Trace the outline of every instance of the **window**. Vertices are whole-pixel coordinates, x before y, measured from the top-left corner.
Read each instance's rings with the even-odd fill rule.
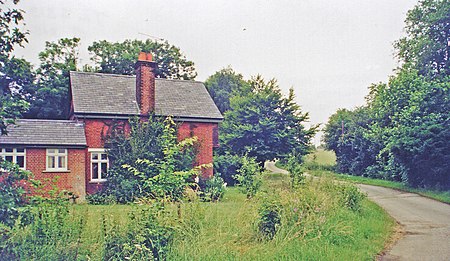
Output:
[[[91,181],[106,181],[107,175],[107,171],[109,166],[109,162],[108,157],[104,149],[89,149],[89,150],[91,154]]]
[[[47,171],[67,171],[67,149],[47,149],[47,161],[46,163],[47,167]]]
[[[25,148],[0,148],[0,157],[5,160],[16,164],[22,169],[25,169],[26,165],[25,156],[26,158],[26,153]]]

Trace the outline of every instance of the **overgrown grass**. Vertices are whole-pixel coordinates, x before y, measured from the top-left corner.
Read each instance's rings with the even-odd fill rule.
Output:
[[[281,174],[265,174],[265,179],[263,191],[257,198],[248,200],[234,188],[230,188],[225,197],[223,202],[217,204],[211,203],[201,204],[199,214],[194,218],[199,220],[198,230],[188,237],[185,235],[176,237],[169,260],[369,260],[382,250],[394,226],[392,219],[379,207],[365,199],[362,202],[360,211],[353,211],[340,205],[338,201],[340,188],[329,179],[325,178],[318,180],[308,179],[300,189],[294,192],[289,189],[289,176]],[[263,240],[257,232],[258,209],[267,196],[274,199],[282,205],[281,226],[272,240]]]
[[[381,208],[365,199],[350,186],[333,182],[331,178],[325,177],[318,179],[307,178],[304,183],[294,190],[291,186],[288,175],[265,173],[262,191],[250,200],[235,188],[228,188],[223,200],[217,203],[201,202],[193,198],[185,203],[166,203],[163,211],[158,212],[157,217],[158,223],[173,230],[175,236],[167,256],[167,260],[371,260],[383,249],[394,227],[394,222]],[[100,260],[104,258],[105,244],[112,235],[127,235],[132,216],[139,220],[139,215],[146,215],[141,210],[150,211],[147,205],[70,205],[68,217],[57,224],[68,227],[63,232],[73,227],[80,236],[60,238],[56,235],[46,240],[52,240],[48,246],[56,245],[58,248],[45,247],[47,252],[25,256],[21,260],[62,259],[58,251],[64,250],[63,246],[72,247],[65,257],[71,260]],[[261,219],[261,206],[266,202],[272,202],[279,207],[281,225],[276,226],[276,232],[271,240],[261,236],[258,225]],[[17,228],[18,236],[25,239],[34,237],[27,236],[30,230]],[[18,247],[29,252],[43,249],[40,245]],[[44,241],[26,241],[22,244]]]

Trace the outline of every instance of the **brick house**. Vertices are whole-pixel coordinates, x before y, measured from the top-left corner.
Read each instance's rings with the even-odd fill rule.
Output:
[[[153,71],[157,65],[151,58],[151,54],[141,53],[135,66],[136,76],[78,72],[70,72],[70,96],[71,104],[69,120],[46,120],[22,119],[16,121],[16,126],[8,126],[9,135],[0,137],[0,156],[7,160],[17,163],[21,168],[29,170],[39,179],[59,177],[57,187],[74,192],[82,201],[85,195],[97,191],[107,179],[106,174],[109,164],[108,157],[105,151],[103,137],[114,123],[127,123],[129,118],[138,116],[142,119],[148,118],[151,112],[158,116],[172,116],[179,124],[178,135],[179,139],[197,135],[199,142],[199,153],[196,160],[196,164],[212,163],[214,147],[218,146],[218,125],[223,118],[202,82],[155,78]],[[202,176],[209,177],[213,175],[213,169],[203,170]]]

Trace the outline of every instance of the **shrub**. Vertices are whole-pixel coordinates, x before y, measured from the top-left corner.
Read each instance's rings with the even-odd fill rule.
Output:
[[[179,142],[175,123],[171,118],[161,119],[152,115],[147,122],[142,122],[138,119],[130,120],[130,134],[125,136],[125,126],[112,125],[108,134],[104,137],[112,167],[108,172],[108,181],[98,195],[89,197],[89,202],[99,204],[115,202],[120,203],[126,203],[135,201],[141,198],[165,198],[171,200],[178,200],[183,197],[184,190],[193,176],[198,174],[199,169],[192,169],[195,153],[196,136]]]
[[[30,173],[22,170],[15,164],[0,159],[0,223],[9,226],[13,226],[20,213],[20,207],[24,206],[26,202],[24,196],[26,192],[23,181],[27,180],[30,175]]]
[[[346,207],[354,211],[360,211],[362,206],[361,204],[362,204],[363,199],[365,199],[366,195],[361,192],[355,185],[349,184],[339,184],[338,188],[341,196],[341,203]]]
[[[278,202],[272,201],[265,201],[260,207],[258,212],[259,216],[258,225],[258,231],[262,237],[269,240],[273,239],[276,233],[281,225],[281,208]]]
[[[241,168],[237,172],[239,173],[234,176],[237,181],[241,191],[247,195],[247,198],[252,198],[257,193],[260,188],[262,184],[262,180],[261,176],[260,167],[256,162],[255,158],[250,158],[245,155],[242,159],[242,164]]]
[[[46,198],[34,198],[30,203],[26,216],[20,216],[14,226],[3,235],[3,239],[0,248],[0,259],[5,260],[77,260],[77,257],[80,253],[80,248],[81,232],[85,225],[85,218],[81,215],[74,218],[69,212],[69,204],[67,198],[57,197],[52,199]],[[27,219],[25,223],[24,217]]]
[[[290,154],[290,155],[287,160],[286,166],[286,170],[289,172],[291,179],[291,183],[292,187],[296,187],[302,183],[303,183],[304,179],[303,170],[299,157],[294,154]]]
[[[201,195],[203,201],[210,201],[214,202],[218,201],[223,198],[225,191],[226,184],[222,178],[218,176],[213,176],[213,177],[209,179],[205,182],[205,186]]]
[[[164,260],[167,254],[174,235],[173,230],[167,227],[160,225],[155,215],[159,210],[153,208],[141,209],[141,213],[131,212],[129,215],[129,221],[127,231],[125,235],[118,233],[116,227],[111,227],[109,231],[106,232],[105,239],[103,260]]]
[[[237,170],[239,170],[242,166],[242,164],[241,157],[237,155],[234,155],[227,153],[223,155],[214,155],[214,169],[223,179],[228,185],[233,186],[235,185],[236,181],[235,177],[233,176],[237,174]]]

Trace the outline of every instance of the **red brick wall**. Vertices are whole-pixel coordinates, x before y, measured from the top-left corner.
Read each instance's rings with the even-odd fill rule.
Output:
[[[104,148],[104,141],[102,137],[106,136],[110,127],[116,124],[124,124],[128,130],[127,120],[122,120],[114,121],[110,120],[92,119],[84,119],[85,125],[85,131],[88,148]],[[102,187],[102,183],[97,182],[93,183],[90,182],[91,173],[90,160],[90,154],[86,148],[85,163],[85,179],[86,193],[91,194],[97,192]]]
[[[187,122],[183,122],[179,127],[178,134],[178,138],[181,140],[188,137],[196,136],[199,142],[198,153],[196,161],[197,165],[213,163],[213,136],[214,128],[217,128],[218,123],[205,123]],[[202,171],[202,176],[205,178],[213,176],[213,168],[209,168]]]
[[[35,178],[44,181],[47,179],[53,180],[55,177],[59,177],[56,183],[59,189],[71,191],[81,198],[79,199],[84,201],[85,193],[85,149],[68,149],[68,172],[46,172],[46,148],[26,148],[26,169],[32,172]],[[46,186],[45,189],[50,189],[50,186]],[[50,184],[48,182],[44,182]]]
[[[199,141],[198,154],[196,161],[196,165],[207,164],[213,162],[213,142],[214,128],[217,128],[217,123],[206,123],[184,122],[179,126],[178,137],[180,140],[188,137],[197,136]],[[104,142],[101,137],[107,134],[109,126],[113,124],[111,120],[89,119],[85,119],[85,129],[88,148],[104,148]],[[100,189],[103,183],[90,183],[91,170],[90,167],[90,154],[86,148],[85,163],[85,179],[86,193],[90,194],[94,193]],[[204,178],[213,176],[213,168],[203,170],[202,175]],[[121,121],[124,123],[127,121]]]

